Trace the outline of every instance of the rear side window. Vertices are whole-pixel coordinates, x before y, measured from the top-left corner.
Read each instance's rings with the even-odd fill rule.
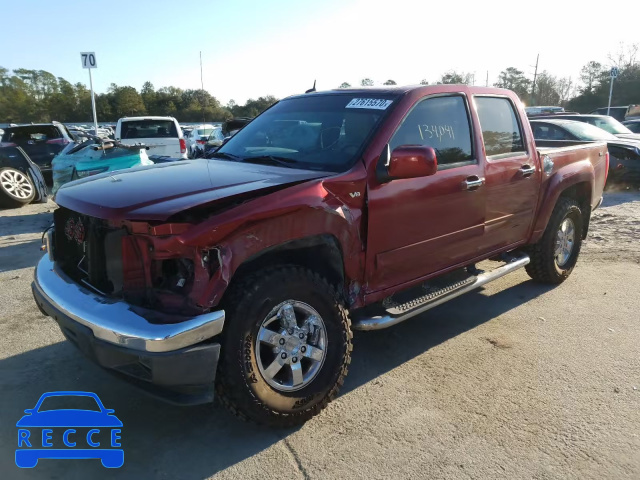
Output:
[[[535,140],[573,140],[572,136],[562,129],[550,124],[540,123],[532,123],[534,135]]]
[[[123,121],[121,124],[121,139],[159,138],[179,138],[175,122],[168,120],[136,120],[134,121]]]
[[[475,97],[475,101],[483,136],[484,144],[487,156],[506,155],[525,151],[522,133],[512,104],[509,99],[502,97]]]
[[[416,105],[405,118],[390,142],[391,150],[402,145],[420,145],[432,147],[436,151],[438,166],[457,163],[473,161],[470,123],[467,109],[463,96],[456,95],[443,97],[427,98]]]
[[[53,139],[61,138],[62,134],[57,128],[52,125],[44,125],[40,126],[36,125],[30,125],[28,126],[13,127],[6,129],[2,139],[3,142],[25,142],[38,143]]]

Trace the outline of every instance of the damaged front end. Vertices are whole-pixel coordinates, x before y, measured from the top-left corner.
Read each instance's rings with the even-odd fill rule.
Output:
[[[133,305],[170,314],[193,315],[205,312],[210,306],[205,299],[216,276],[220,274],[220,253],[217,248],[205,249],[186,246],[178,241],[177,236],[192,227],[187,223],[168,223],[152,225],[146,222],[112,221],[86,216],[61,207],[54,214],[54,258],[58,266],[75,281],[107,297],[122,299]]]

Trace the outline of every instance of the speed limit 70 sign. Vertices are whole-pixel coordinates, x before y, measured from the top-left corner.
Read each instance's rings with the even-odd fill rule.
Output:
[[[95,52],[81,52],[82,67],[85,68],[89,69],[93,68],[97,68],[97,63],[96,59]]]

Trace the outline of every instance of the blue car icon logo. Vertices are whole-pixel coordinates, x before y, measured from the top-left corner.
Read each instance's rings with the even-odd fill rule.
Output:
[[[105,408],[97,395],[91,392],[72,391],[46,392],[41,396],[34,408],[25,410],[26,415],[17,422],[18,432],[18,447],[15,452],[15,464],[21,468],[34,468],[40,459],[100,459],[103,466],[109,468],[120,468],[124,462],[124,452],[121,446],[121,434],[122,422],[113,414],[114,410]]]

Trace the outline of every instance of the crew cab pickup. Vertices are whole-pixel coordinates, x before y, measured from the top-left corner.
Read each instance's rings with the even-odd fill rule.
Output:
[[[352,349],[352,330],[374,330],[392,326],[522,267],[536,281],[559,284],[573,272],[592,211],[600,205],[607,172],[608,152],[604,142],[553,149],[537,149],[522,103],[511,90],[455,85],[319,91],[286,98],[265,111],[218,149],[211,158],[170,163],[93,176],[62,187],[57,194],[53,229],[47,233],[48,251],[36,267],[33,292],[39,308],[58,322],[65,336],[96,363],[161,397],[183,405],[209,402],[216,396],[237,414],[275,427],[302,423],[324,408],[336,395],[347,373]]]

